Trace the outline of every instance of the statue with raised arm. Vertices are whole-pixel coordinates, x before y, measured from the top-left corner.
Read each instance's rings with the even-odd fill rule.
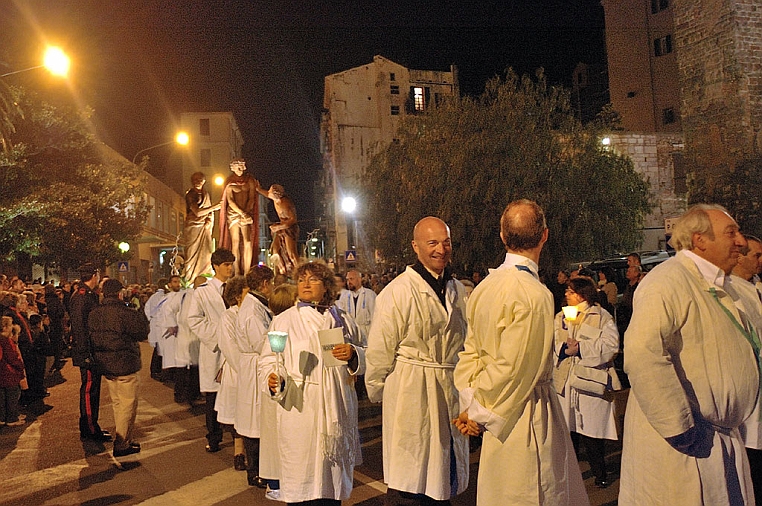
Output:
[[[257,189],[259,193],[273,201],[280,222],[269,225],[272,235],[271,255],[275,257],[275,263],[280,274],[290,275],[298,263],[297,243],[299,230],[295,205],[291,198],[286,195],[284,187],[278,184],[273,184],[267,192],[258,185]]]
[[[245,275],[251,267],[254,256],[254,250],[259,248],[258,198],[256,194],[259,182],[246,171],[245,161],[239,157],[230,162],[230,168],[233,173],[227,179],[224,186],[221,202],[220,215],[220,247],[231,250],[236,257],[235,268],[235,275]]]
[[[185,194],[186,210],[184,229],[185,251],[185,261],[183,275],[186,280],[192,280],[203,274],[212,272],[211,258],[212,250],[212,232],[214,221],[214,212],[220,208],[220,203],[212,205],[210,196],[204,187],[206,181],[203,172],[194,172],[191,177],[192,186]]]

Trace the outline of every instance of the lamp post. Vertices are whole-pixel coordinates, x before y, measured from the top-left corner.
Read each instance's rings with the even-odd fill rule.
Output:
[[[142,149],[135,154],[132,161],[133,165],[137,163],[138,156],[150,150],[175,143],[181,145],[187,145],[189,142],[189,137],[187,133],[183,132],[179,132],[173,140],[161,143]]]
[[[41,68],[45,68],[52,74],[56,76],[65,77],[67,76],[70,65],[70,59],[61,48],[51,46],[46,49],[43,59],[43,64],[15,71],[10,72],[0,75],[0,78],[4,78],[13,75]]]

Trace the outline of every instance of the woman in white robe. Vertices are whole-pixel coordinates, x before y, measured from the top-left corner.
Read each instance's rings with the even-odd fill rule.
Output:
[[[565,295],[568,306],[576,308],[578,312],[574,318],[565,318],[563,311],[556,314],[554,328],[556,361],[553,378],[555,386],[571,436],[577,450],[581,439],[586,449],[588,461],[595,478],[595,485],[600,488],[609,487],[605,462],[605,439],[618,440],[617,434],[613,398],[607,398],[605,393],[621,388],[612,361],[619,349],[619,333],[613,317],[596,302],[596,288],[591,280],[584,278],[570,279]]]
[[[281,459],[280,499],[288,504],[314,500],[318,504],[337,504],[349,498],[352,489],[354,467],[362,461],[357,420],[358,405],[353,376],[364,373],[364,351],[360,344],[360,332],[350,317],[334,306],[335,296],[333,273],[325,264],[316,262],[302,265],[296,271],[299,303],[274,318],[270,330],[287,332],[288,336],[283,354],[285,370],[276,375],[276,357],[267,341],[264,346],[260,363],[261,371],[267,375],[271,394],[283,390],[276,409],[279,454]],[[321,346],[319,331],[341,327],[340,344]],[[331,357],[347,363],[333,366],[325,364]]]

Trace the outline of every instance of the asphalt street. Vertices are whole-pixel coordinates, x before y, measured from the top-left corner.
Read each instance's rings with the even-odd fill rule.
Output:
[[[78,409],[79,371],[68,361],[61,374],[49,377],[49,397],[41,404],[26,408],[27,422],[23,427],[0,427],[0,505],[157,505],[273,505],[273,501],[266,500],[263,490],[248,486],[245,472],[233,470],[233,447],[231,437],[226,433],[221,452],[210,454],[205,452],[203,404],[192,406],[174,403],[171,385],[151,379],[148,370],[151,349],[144,342],[142,346],[144,367],[140,374],[140,396],[135,439],[143,445],[141,453],[116,460],[111,456],[111,443],[80,442],[78,427]],[[361,401],[359,414],[364,463],[356,468],[354,490],[345,505],[382,506],[385,487],[383,483],[381,437],[381,405]],[[587,463],[583,461],[580,465],[592,505],[615,505],[619,486],[618,474],[621,445],[607,441],[607,459],[614,484],[605,490],[595,489]],[[454,506],[475,505],[479,450],[471,454],[471,477],[469,489],[452,501]],[[113,431],[113,413],[105,382],[102,389],[100,424],[105,430]]]

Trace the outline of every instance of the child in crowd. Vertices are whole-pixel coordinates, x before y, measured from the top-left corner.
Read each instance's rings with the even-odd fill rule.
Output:
[[[13,427],[22,425],[26,422],[19,416],[19,401],[21,393],[21,385],[25,380],[25,372],[24,363],[17,345],[19,331],[18,327],[14,328],[12,320],[9,316],[3,316],[0,321],[0,425]]]

